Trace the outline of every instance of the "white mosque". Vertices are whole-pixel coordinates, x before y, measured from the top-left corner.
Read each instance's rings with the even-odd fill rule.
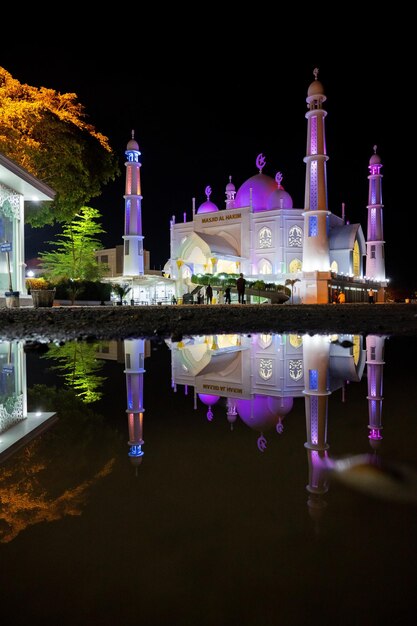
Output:
[[[171,277],[175,277],[178,295],[195,287],[189,283],[193,274],[234,274],[243,272],[248,281],[262,280],[284,285],[286,280],[299,280],[293,302],[306,303],[326,303],[332,300],[332,291],[344,290],[347,302],[367,300],[367,291],[371,286],[378,293],[378,300],[383,301],[386,284],[384,254],[381,158],[376,153],[376,147],[369,163],[369,185],[367,237],[366,241],[360,224],[350,224],[329,210],[327,200],[325,119],[327,114],[323,107],[326,97],[316,69],[307,94],[307,140],[304,208],[294,208],[292,198],[282,185],[282,173],[277,173],[275,180],[263,173],[265,158],[259,154],[256,163],[259,171],[236,190],[230,178],[226,186],[225,208],[221,210],[210,200],[210,187],[206,188],[206,200],[193,213],[192,220],[176,224],[173,216],[171,223],[171,254],[165,270]]]

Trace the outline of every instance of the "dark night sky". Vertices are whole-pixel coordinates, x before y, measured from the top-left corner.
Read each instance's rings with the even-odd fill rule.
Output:
[[[360,222],[366,234],[368,174],[367,165],[375,143],[383,162],[384,227],[387,277],[396,285],[402,283],[415,290],[413,244],[404,250],[404,232],[410,232],[405,218],[410,212],[405,196],[404,145],[410,135],[411,101],[407,94],[406,50],[376,44],[364,34],[356,32],[348,45],[341,34],[325,46],[306,46],[294,53],[295,40],[290,46],[280,45],[278,25],[273,39],[263,34],[228,43],[227,19],[216,33],[200,29],[177,31],[158,48],[161,42],[155,40],[149,49],[136,46],[137,36],[128,36],[122,46],[113,37],[103,37],[99,47],[88,41],[76,48],[64,38],[44,45],[31,42],[30,49],[3,47],[0,64],[21,82],[77,94],[92,124],[109,138],[111,146],[120,157],[121,177],[104,188],[102,196],[89,202],[101,210],[106,235],[102,238],[105,247],[122,243],[124,208],[124,151],[133,127],[142,153],[143,231],[146,247],[151,253],[151,267],[159,268],[169,258],[169,219],[174,214],[181,221],[185,210],[190,220],[193,195],[198,206],[204,199],[204,187],[211,185],[213,192],[211,199],[220,207],[224,207],[224,188],[231,173],[236,188],[256,171],[255,158],[261,151],[267,158],[265,173],[274,176],[279,169],[284,175],[283,185],[292,196],[296,207],[303,207],[304,195],[306,128],[306,91],[313,78],[312,69],[318,65],[326,94],[329,209],[340,215],[342,202],[346,203],[346,217],[352,223]],[[50,232],[27,229],[27,257],[36,255]]]

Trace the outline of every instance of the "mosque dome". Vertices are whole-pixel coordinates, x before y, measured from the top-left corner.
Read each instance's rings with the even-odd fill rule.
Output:
[[[232,182],[231,179],[231,175],[229,178],[229,181],[226,186],[226,192],[230,192],[235,191],[235,186]]]
[[[134,138],[133,138],[129,140],[126,150],[129,151],[133,151],[131,150],[138,151],[139,151],[139,146],[137,142]]]
[[[381,159],[379,155],[375,152],[371,157],[369,163],[369,165],[376,165],[381,164]]]
[[[216,395],[208,394],[198,394],[198,398],[199,398],[201,402],[207,406],[212,406],[217,403],[220,399],[220,396]]]
[[[322,84],[319,80],[314,80],[310,85],[308,89],[308,94],[307,92],[308,97],[310,97],[318,95],[324,95],[324,88]]]
[[[214,203],[209,200],[207,200],[201,204],[197,210],[197,214],[209,213],[219,211],[219,209]]]
[[[244,423],[251,428],[256,430],[263,431],[274,428],[278,422],[279,416],[272,412],[269,403],[271,399],[269,396],[255,395],[254,399],[238,399],[236,403],[237,412]]]
[[[282,187],[275,190],[269,197],[267,204],[267,210],[284,209],[289,209],[293,208],[293,201],[291,195]]]
[[[252,189],[252,202],[253,212],[258,212],[267,210],[268,197],[276,190],[276,183],[272,177],[259,173],[250,178],[241,185],[236,195],[235,204],[236,207],[243,207],[250,206],[250,189]]]

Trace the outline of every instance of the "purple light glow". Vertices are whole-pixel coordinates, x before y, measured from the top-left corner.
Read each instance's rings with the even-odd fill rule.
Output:
[[[380,429],[374,428],[373,427],[370,431],[370,433],[368,436],[369,439],[374,440],[382,440],[383,438],[381,434],[380,433]]]

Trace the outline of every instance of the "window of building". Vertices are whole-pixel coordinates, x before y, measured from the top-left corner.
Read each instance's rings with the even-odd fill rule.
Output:
[[[100,258],[101,263],[106,264],[108,264],[108,255],[102,255]]]
[[[333,261],[330,266],[331,272],[338,274],[338,263],[335,261]]]
[[[371,259],[375,259],[376,257],[376,247],[375,245],[371,245],[370,252],[370,257]]]
[[[356,277],[360,275],[360,256],[359,245],[357,240],[355,240],[353,250],[353,273]]]
[[[267,227],[263,227],[259,232],[259,247],[262,248],[268,248],[272,247],[272,231]]]
[[[318,220],[317,216],[311,216],[310,215],[308,225],[309,223],[309,237],[317,237],[318,235]]]
[[[297,259],[293,259],[289,264],[289,272],[292,273],[297,272],[302,270],[302,265],[301,260]]]
[[[375,346],[372,346],[370,350],[370,360],[374,361],[375,359],[376,361],[376,350]]]
[[[317,391],[318,389],[318,370],[309,370],[309,389],[313,391]]]
[[[288,246],[291,247],[302,247],[302,230],[299,226],[295,225],[290,227],[288,234]]]
[[[125,255],[129,255],[129,241],[127,238],[124,243],[124,251]]]
[[[272,266],[271,262],[266,259],[262,259],[259,264],[259,274],[272,274]]]

